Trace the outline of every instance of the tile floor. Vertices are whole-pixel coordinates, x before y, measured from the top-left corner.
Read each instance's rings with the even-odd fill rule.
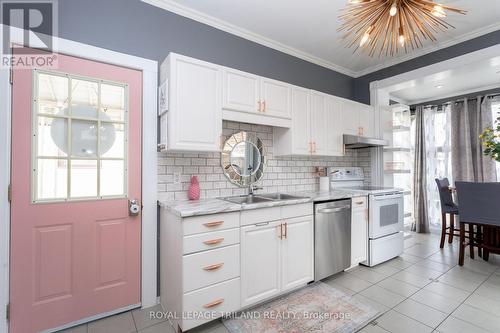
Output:
[[[405,242],[405,250],[402,256],[372,268],[360,266],[352,270],[337,275],[324,281],[330,285],[341,290],[362,302],[369,304],[381,312],[380,316],[359,332],[364,333],[418,333],[433,332],[451,333],[500,332],[500,256],[490,255],[489,263],[477,258],[473,260],[467,255],[464,267],[457,266],[458,258],[458,246],[457,241],[439,250],[439,237],[435,235],[412,234]],[[158,306],[151,309],[130,311],[60,332],[65,333],[174,333],[173,328],[165,321],[153,320],[149,319],[149,311],[162,309]],[[228,333],[218,320],[191,331],[198,333]]]

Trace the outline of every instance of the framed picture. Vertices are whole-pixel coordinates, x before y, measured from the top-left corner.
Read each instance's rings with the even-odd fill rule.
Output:
[[[160,116],[164,113],[168,111],[168,80],[167,80],[159,86],[158,97],[158,104],[159,102],[158,109],[158,115]]]

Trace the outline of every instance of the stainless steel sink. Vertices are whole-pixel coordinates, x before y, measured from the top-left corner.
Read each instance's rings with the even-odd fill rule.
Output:
[[[301,199],[306,198],[304,197],[291,195],[287,194],[279,193],[273,193],[271,194],[266,194],[258,195],[261,197],[270,199],[274,201],[288,200]]]
[[[222,200],[239,204],[251,204],[256,203],[269,202],[273,200],[259,196],[253,195],[242,195],[244,196],[240,196],[228,197],[222,198]]]
[[[278,193],[271,193],[273,194],[246,195],[222,198],[222,200],[239,204],[248,204],[268,202],[299,199],[306,198],[306,197],[295,196],[286,194]]]

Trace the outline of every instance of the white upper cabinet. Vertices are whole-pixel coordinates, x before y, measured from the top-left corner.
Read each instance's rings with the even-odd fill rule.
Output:
[[[327,148],[326,146],[327,155],[332,156],[343,156],[343,137],[342,126],[343,122],[342,113],[342,106],[341,101],[333,96],[328,96],[326,100],[326,123],[328,124],[326,140]]]
[[[227,68],[223,68],[223,109],[232,110],[257,114],[261,112],[259,84],[259,77],[248,73]]]
[[[291,86],[285,83],[265,78],[261,78],[261,100],[263,112],[265,115],[287,119],[291,119],[291,100],[290,102],[291,94]]]
[[[359,125],[362,136],[371,137],[375,137],[375,129],[374,125],[375,121],[375,115],[374,108],[369,105],[358,103],[359,109],[358,108],[359,116]]]
[[[342,100],[343,133],[346,134],[357,135],[369,137],[375,137],[375,129],[374,125],[375,119],[375,114],[374,109],[372,106],[347,100]]]
[[[291,127],[291,94],[292,86],[283,82],[261,77],[240,71],[228,68],[223,68],[223,119],[227,120],[258,124],[282,127]]]
[[[329,125],[328,120],[327,99],[328,95],[313,91],[311,93],[311,107],[310,111],[311,119],[311,134],[312,150],[312,154],[323,156],[328,155],[328,134],[330,123]]]
[[[220,140],[222,132],[222,70],[220,66],[183,56],[171,53],[161,66],[162,81],[168,80],[168,111],[161,116],[161,142],[166,150],[187,151],[220,151]]]
[[[359,110],[358,103],[353,102],[348,100],[342,100],[341,104],[342,112],[342,129],[343,134],[358,135],[359,133]]]
[[[274,155],[279,156],[302,155],[333,156],[343,156],[342,118],[340,102],[339,98],[322,93],[298,87],[292,87],[292,125],[290,129],[280,128],[274,128]]]

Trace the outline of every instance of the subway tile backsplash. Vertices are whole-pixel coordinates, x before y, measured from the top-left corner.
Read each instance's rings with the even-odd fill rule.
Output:
[[[339,157],[273,157],[273,127],[234,122],[223,121],[223,134],[228,137],[232,134],[242,130],[255,133],[264,143],[267,162],[263,178],[257,183],[265,189],[257,192],[286,192],[311,191],[319,189],[319,179],[313,175],[315,166],[334,166],[338,167],[353,166],[363,167],[367,184],[370,184],[370,175],[371,165],[369,149],[347,150],[345,156]],[[159,200],[179,200],[187,199],[187,192],[192,175],[197,175],[200,183],[201,193],[201,198],[211,198],[245,194],[248,189],[238,187],[227,180],[220,165],[220,153],[185,153],[163,152],[158,154],[158,184]]]

